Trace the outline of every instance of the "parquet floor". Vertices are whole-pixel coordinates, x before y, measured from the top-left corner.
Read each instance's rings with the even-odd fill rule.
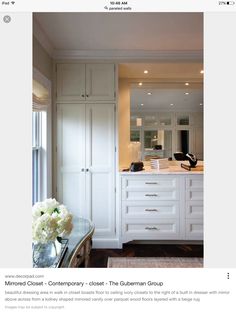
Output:
[[[180,245],[174,244],[175,245],[169,244],[128,244],[123,244],[123,249],[92,249],[90,255],[89,267],[94,267],[98,268],[103,267],[107,267],[107,261],[108,257],[203,257],[203,245],[188,245],[178,244]]]

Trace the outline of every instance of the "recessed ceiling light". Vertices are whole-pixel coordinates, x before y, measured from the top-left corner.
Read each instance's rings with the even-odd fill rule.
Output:
[[[147,95],[152,95],[152,93],[150,92],[148,92]]]
[[[141,82],[139,82],[139,86],[142,86],[143,83]]]
[[[183,94],[188,95],[189,95],[189,92],[186,92]]]
[[[187,82],[184,84],[187,86],[189,86],[189,83]]]
[[[148,70],[144,70],[144,74],[148,74]]]
[[[204,70],[201,70],[200,73],[203,74],[204,72]]]
[[[175,104],[171,103],[170,106],[173,106]]]
[[[139,105],[144,106],[144,104],[142,103]]]

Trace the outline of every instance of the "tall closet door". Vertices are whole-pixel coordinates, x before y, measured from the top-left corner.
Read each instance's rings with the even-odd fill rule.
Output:
[[[57,196],[59,201],[68,207],[68,208],[73,214],[74,218],[81,216],[86,217],[85,198],[85,104],[61,104],[57,106],[57,140],[58,138],[57,147]]]
[[[88,210],[90,214],[90,219],[95,223],[95,238],[110,236],[114,236],[115,232],[115,177],[114,173],[115,165],[115,124],[114,104],[87,104],[86,107],[86,184],[86,202]]]

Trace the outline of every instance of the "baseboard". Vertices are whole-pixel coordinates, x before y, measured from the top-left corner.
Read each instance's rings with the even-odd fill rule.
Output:
[[[197,245],[203,245],[204,242],[201,240],[135,240],[133,241],[127,242],[125,243],[142,244],[183,244],[188,245],[186,244]]]
[[[186,244],[197,245],[203,245],[203,241],[199,240],[152,240],[138,240],[134,241],[131,241],[126,243],[141,244],[183,244],[188,245]],[[95,249],[122,249],[123,246],[118,239],[105,239],[93,238],[92,243],[92,248]]]
[[[98,248],[105,249],[117,249],[121,248],[120,243],[118,239],[105,239],[93,238],[92,243],[92,248],[95,249],[100,249]]]

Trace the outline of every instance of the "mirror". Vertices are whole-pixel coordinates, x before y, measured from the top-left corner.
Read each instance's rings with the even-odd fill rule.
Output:
[[[173,153],[177,152],[182,152],[186,153],[190,152],[196,155],[198,159],[203,159],[203,88],[202,83],[187,83],[182,82],[178,83],[143,83],[140,86],[138,82],[134,82],[130,86],[130,139],[131,143],[141,143],[137,146],[140,150],[139,155],[143,161],[151,159],[149,158],[165,158],[174,159]]]
[[[177,130],[176,143],[176,147],[177,147],[176,151],[179,152],[184,152],[182,153],[187,154],[189,151],[189,130]]]

